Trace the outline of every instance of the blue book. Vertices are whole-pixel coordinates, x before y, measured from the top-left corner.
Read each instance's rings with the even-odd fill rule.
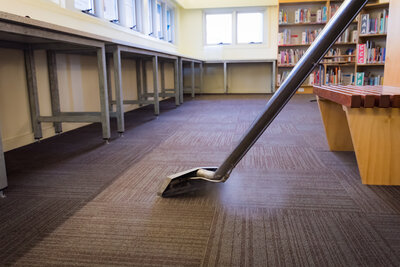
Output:
[[[322,21],[325,22],[327,21],[327,8],[325,5],[322,10]]]

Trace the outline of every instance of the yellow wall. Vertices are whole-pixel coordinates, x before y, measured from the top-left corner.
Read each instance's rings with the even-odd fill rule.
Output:
[[[180,53],[189,55],[206,60],[238,60],[261,59],[276,59],[277,55],[278,12],[278,8],[275,6],[266,8],[264,15],[265,23],[267,26],[264,33],[267,37],[267,42],[264,44],[255,44],[249,45],[245,44],[237,45],[214,45],[210,46],[204,45],[205,41],[203,35],[203,29],[204,25],[203,20],[204,13],[203,9],[180,9],[179,32],[180,32],[178,40],[179,45],[178,50]]]

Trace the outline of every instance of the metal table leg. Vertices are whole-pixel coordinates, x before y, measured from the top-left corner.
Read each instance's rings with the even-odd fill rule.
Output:
[[[3,190],[8,186],[7,179],[5,163],[3,149],[2,145],[1,128],[0,131],[0,197],[4,197],[4,193]]]
[[[165,81],[165,64],[164,62],[160,62],[160,68],[161,84],[161,92],[164,98],[165,92],[166,94]]]
[[[146,64],[146,60],[141,60],[142,64],[142,70],[143,80],[142,78],[143,84],[143,97],[144,99],[142,100],[146,100],[148,99],[147,95],[148,91],[147,82],[147,73]]]
[[[183,90],[184,90],[183,83],[183,62],[181,58],[179,58],[179,83],[180,99],[180,100],[181,105],[184,101],[184,97]]]
[[[200,66],[200,93],[201,95],[203,91],[203,87],[204,85],[203,81],[204,71],[203,64],[201,61]]]
[[[110,132],[109,106],[108,97],[107,79],[106,74],[106,69],[105,50],[104,46],[97,49],[98,68],[99,82],[100,102],[101,112],[101,116],[100,120],[102,125],[102,131],[103,139],[109,140],[111,135]]]
[[[56,60],[56,55],[54,51],[49,50],[48,52],[47,50],[47,58],[49,77],[50,92],[51,100],[52,114],[56,116],[59,116],[61,111],[60,106],[59,90],[58,83],[57,67]],[[55,131],[57,134],[62,132],[62,123],[60,122],[56,122],[52,125],[54,125]]]
[[[153,64],[153,81],[154,93],[153,91],[154,97],[154,111],[155,115],[159,115],[160,111],[159,104],[159,100],[158,81],[158,56],[154,56],[152,60]]]
[[[42,138],[42,132],[41,123],[39,120],[40,113],[39,104],[36,72],[34,56],[34,51],[30,48],[24,51],[24,53],[26,72],[27,85],[29,96],[29,100],[31,120],[33,130],[35,139],[38,140]]]
[[[227,76],[227,62],[223,62],[223,66],[224,78],[224,93],[227,94],[228,92]]]
[[[193,60],[191,63],[191,95],[193,99],[195,96],[195,64]]]
[[[180,93],[179,76],[179,61],[177,58],[174,62],[174,84],[175,102],[176,106],[179,106],[180,104]]]
[[[142,61],[141,59],[137,59],[136,62],[136,70],[137,88],[137,97],[138,101],[142,100],[142,76],[143,78],[142,71]]]
[[[271,80],[272,84],[271,91],[273,93],[275,92],[276,80],[276,61],[274,61],[276,60],[272,61],[272,82]]]
[[[115,91],[116,101],[116,109],[118,133],[122,134],[125,130],[124,118],[123,97],[122,79],[121,70],[121,52],[119,47],[118,46],[113,50],[114,70]]]
[[[111,78],[110,63],[112,59],[111,60],[111,55],[107,54],[106,55],[106,72],[108,93],[109,111],[111,114],[113,111],[113,98],[112,91]]]

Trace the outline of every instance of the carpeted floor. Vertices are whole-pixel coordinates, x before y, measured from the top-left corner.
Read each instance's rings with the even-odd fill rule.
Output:
[[[6,153],[9,182],[6,199],[0,199],[0,265],[49,266],[59,265],[154,266],[400,266],[400,187],[362,186],[353,153],[334,153],[329,151],[317,105],[310,96],[295,96],[284,110],[237,167],[225,184],[212,186],[206,190],[179,198],[163,199],[155,195],[162,181],[168,174],[199,166],[218,166],[268,100],[262,96],[196,96],[195,100],[188,100],[180,108],[175,108],[172,100],[163,102],[161,106],[162,114],[154,118],[151,106],[126,114],[127,130],[123,138],[113,137],[109,145],[102,143],[100,125],[93,125]]]

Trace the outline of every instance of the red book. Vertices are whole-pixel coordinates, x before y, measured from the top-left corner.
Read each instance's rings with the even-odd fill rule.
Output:
[[[365,64],[366,62],[366,44],[358,44],[358,62],[356,63],[361,64]]]

